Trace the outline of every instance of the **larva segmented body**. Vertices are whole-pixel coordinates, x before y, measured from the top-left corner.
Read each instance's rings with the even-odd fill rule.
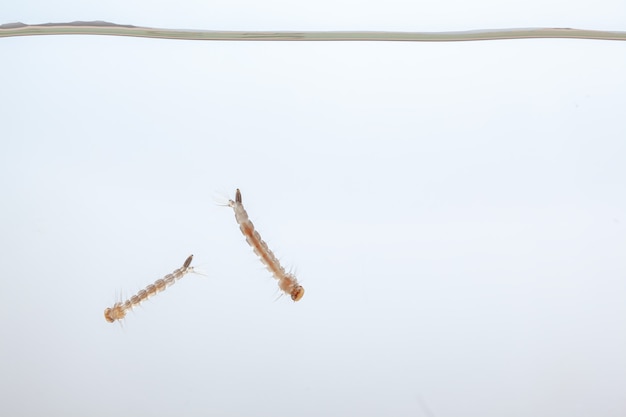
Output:
[[[123,302],[116,302],[113,307],[105,309],[104,314],[105,318],[108,322],[112,322],[123,319],[128,311],[150,297],[164,290],[175,283],[179,279],[194,269],[190,265],[194,255],[190,255],[185,261],[183,266],[177,269],[171,273],[149,285],[127,300]]]
[[[236,220],[249,245],[253,248],[254,252],[259,256],[262,262],[278,281],[279,288],[284,292],[290,295],[293,301],[298,301],[304,296],[304,288],[300,285],[293,274],[287,273],[273,253],[255,229],[253,224],[250,220],[246,211],[243,207],[241,193],[238,188],[236,191],[235,201],[229,199],[229,206],[234,209]]]

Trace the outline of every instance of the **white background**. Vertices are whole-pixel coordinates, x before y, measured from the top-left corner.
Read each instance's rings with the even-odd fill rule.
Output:
[[[626,43],[583,40],[524,40],[454,43],[222,43],[86,36],[0,38],[0,414],[10,416],[621,416],[626,413]],[[626,30],[626,8],[621,0],[492,2],[486,1],[319,1],[312,2],[224,1],[132,2],[23,2],[1,6],[0,22],[40,23],[91,20],[169,28],[243,30],[392,30],[439,31],[540,26]],[[216,204],[234,196],[237,187],[258,230],[287,268],[294,271],[307,292],[297,304],[280,294],[274,281],[244,241],[230,208]],[[103,310],[175,269],[192,253],[198,271],[129,313],[122,326],[104,321]]]

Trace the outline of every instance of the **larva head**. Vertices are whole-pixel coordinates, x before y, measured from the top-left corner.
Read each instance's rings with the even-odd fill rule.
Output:
[[[112,316],[112,309],[110,308],[106,308],[104,312],[104,316],[106,320],[106,321],[111,323],[115,321],[115,320]]]
[[[292,289],[291,294],[290,294],[293,301],[298,301],[303,297],[304,293],[304,288],[301,286],[299,285]]]
[[[112,323],[117,320],[120,320],[124,318],[126,313],[119,303],[117,303],[111,308],[106,308],[104,312],[104,314],[106,321]]]

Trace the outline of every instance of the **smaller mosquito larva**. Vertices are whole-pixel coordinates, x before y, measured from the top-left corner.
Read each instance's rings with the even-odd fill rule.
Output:
[[[259,256],[262,262],[278,281],[279,288],[285,293],[290,295],[293,301],[298,301],[304,296],[304,288],[299,284],[294,275],[285,271],[274,254],[255,229],[253,224],[250,220],[246,211],[243,206],[241,192],[237,188],[235,197],[235,201],[229,200],[228,205],[234,209],[236,220],[249,245],[253,248],[254,252]]]
[[[171,273],[149,285],[127,300],[123,302],[116,302],[113,307],[105,309],[104,314],[106,321],[113,323],[112,322],[123,319],[128,311],[142,302],[151,297],[164,290],[175,283],[179,279],[194,269],[190,265],[194,255],[190,255],[185,261],[182,267],[177,269]]]

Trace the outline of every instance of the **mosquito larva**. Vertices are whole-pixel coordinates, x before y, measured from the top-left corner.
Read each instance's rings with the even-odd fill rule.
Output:
[[[287,273],[273,253],[255,229],[253,224],[250,220],[246,211],[243,206],[240,189],[236,189],[235,201],[229,199],[229,206],[234,209],[236,220],[249,245],[253,248],[254,252],[259,256],[262,262],[278,281],[279,288],[285,293],[290,295],[293,301],[298,301],[304,296],[304,288],[300,285],[293,274]]]
[[[150,297],[164,290],[175,283],[179,279],[194,269],[190,265],[194,255],[190,255],[185,261],[182,267],[177,269],[171,273],[149,285],[125,301],[115,303],[113,307],[105,309],[104,314],[105,318],[108,322],[112,322],[123,319],[128,311]]]

